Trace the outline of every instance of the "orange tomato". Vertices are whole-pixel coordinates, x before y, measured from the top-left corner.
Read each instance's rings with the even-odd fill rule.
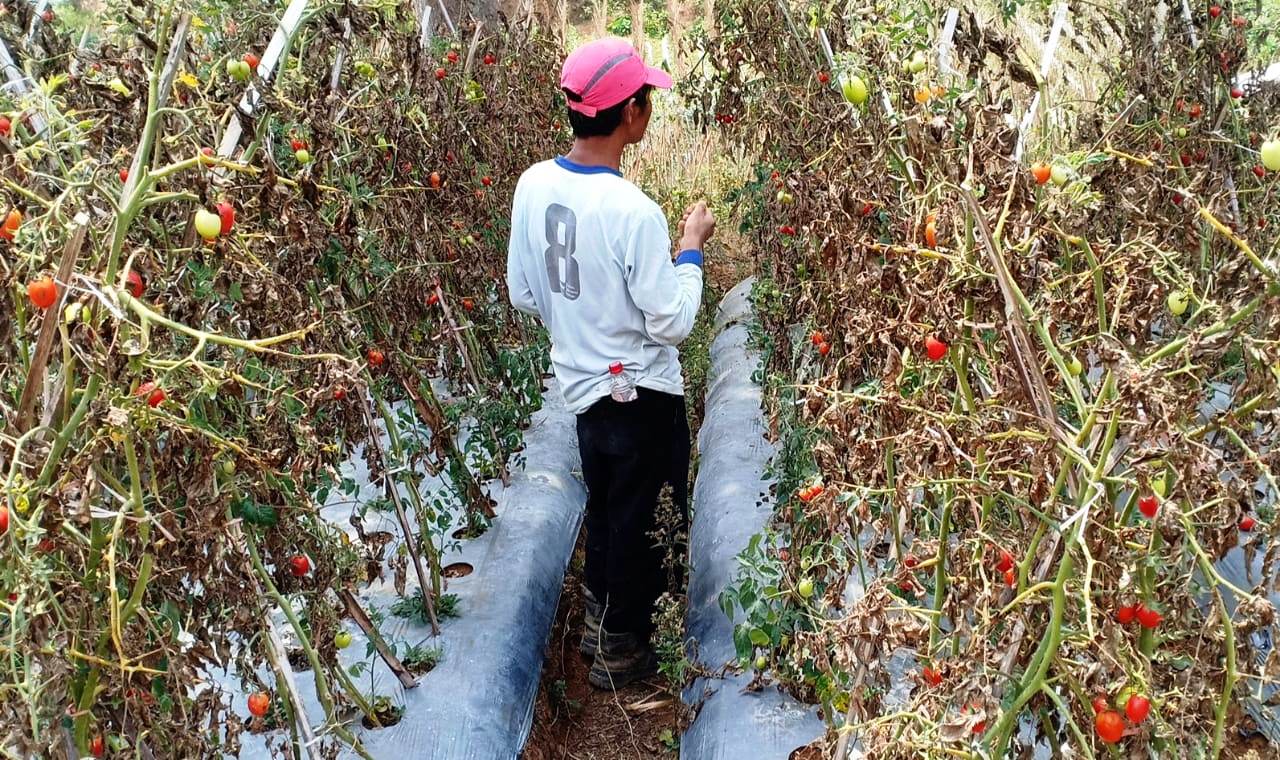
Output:
[[[0,237],[11,241],[20,227],[23,217],[20,211],[15,208],[9,211],[2,225],[0,225]]]
[[[933,94],[929,88],[925,87],[916,90],[914,94],[915,101],[920,104],[926,104],[933,96]]]
[[[258,692],[248,697],[248,707],[251,714],[257,717],[263,717],[267,712],[270,705],[270,697],[264,692]]]
[[[27,294],[33,305],[42,310],[47,309],[56,302],[58,293],[57,286],[52,278],[45,276],[33,281],[27,285]]]
[[[1038,162],[1031,167],[1032,174],[1035,180],[1038,185],[1044,185],[1050,180],[1051,174],[1051,168],[1042,162]]]
[[[937,248],[937,232],[936,225],[931,221],[925,226],[925,240],[930,248]]]

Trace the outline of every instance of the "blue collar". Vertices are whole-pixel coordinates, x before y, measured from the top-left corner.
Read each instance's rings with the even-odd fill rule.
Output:
[[[557,165],[568,171],[580,174],[597,174],[606,173],[613,174],[619,177],[623,176],[620,172],[606,166],[589,166],[576,163],[563,156],[557,156],[554,160]]]

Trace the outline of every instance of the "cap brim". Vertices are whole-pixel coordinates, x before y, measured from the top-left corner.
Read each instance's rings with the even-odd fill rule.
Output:
[[[671,76],[660,68],[649,66],[647,70],[646,84],[662,89],[671,89],[673,85],[673,80]]]

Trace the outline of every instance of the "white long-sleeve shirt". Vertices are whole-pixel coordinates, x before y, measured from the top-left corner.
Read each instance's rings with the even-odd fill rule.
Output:
[[[610,365],[620,361],[639,387],[683,396],[683,381],[677,346],[691,333],[701,301],[703,280],[701,251],[684,251],[673,263],[667,221],[661,209],[637,187],[609,168],[579,166],[562,157],[532,166],[520,177],[514,197],[508,259],[507,283],[512,304],[523,312],[539,316],[551,334],[551,361],[569,410],[578,415],[611,392]]]

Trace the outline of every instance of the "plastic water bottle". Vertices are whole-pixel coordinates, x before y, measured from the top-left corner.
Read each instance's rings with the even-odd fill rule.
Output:
[[[635,385],[629,374],[624,371],[623,363],[616,362],[610,366],[610,373],[612,377],[611,394],[613,400],[622,403],[635,401],[638,397]]]

